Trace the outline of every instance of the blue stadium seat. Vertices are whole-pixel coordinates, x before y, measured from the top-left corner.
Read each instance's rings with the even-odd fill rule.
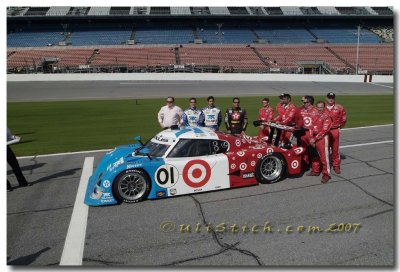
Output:
[[[348,26],[341,25],[333,26],[313,26],[309,29],[320,39],[325,40],[330,43],[357,43],[357,26],[353,25],[346,25]],[[361,29],[360,34],[360,43],[380,43],[380,38],[368,30],[364,29]]]
[[[194,41],[193,32],[190,27],[180,26],[168,26],[152,27],[144,26],[142,27],[137,27],[136,29],[135,42],[143,44],[186,44]]]

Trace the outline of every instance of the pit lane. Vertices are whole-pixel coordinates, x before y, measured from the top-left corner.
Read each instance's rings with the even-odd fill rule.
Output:
[[[342,130],[341,146],[342,162],[342,175],[332,174],[332,180],[327,184],[320,184],[320,177],[300,176],[286,179],[276,184],[255,186],[186,196],[105,207],[89,207],[82,262],[84,266],[103,265],[188,265],[235,265],[239,266],[258,265],[278,266],[285,265],[367,265],[378,266],[393,265],[394,261],[394,163],[394,147],[393,142],[393,125]],[[103,156],[104,152],[22,158],[20,164],[27,179],[34,184],[30,187],[18,188],[7,194],[7,264],[12,265],[59,265],[62,254],[85,158],[94,156],[94,168]],[[351,231],[310,233],[297,231],[298,226],[320,226],[324,231],[333,223],[351,225]],[[159,227],[167,221],[177,227],[171,232]],[[180,233],[179,229],[182,224],[191,226],[191,232]],[[218,232],[215,226],[225,224],[225,232]],[[272,232],[264,232],[266,221],[270,224]],[[230,229],[234,223],[240,228],[236,234]],[[12,174],[8,176],[12,184],[17,184]],[[355,224],[360,224],[361,228],[355,233]],[[207,232],[207,224],[211,224],[211,231]],[[242,231],[244,226],[248,227],[248,231]]]

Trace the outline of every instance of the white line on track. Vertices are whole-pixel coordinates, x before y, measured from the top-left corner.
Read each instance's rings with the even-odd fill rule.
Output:
[[[348,145],[340,146],[341,149],[346,148],[355,147],[364,146],[371,145],[382,144],[389,143],[393,143],[393,140],[389,140],[387,141],[374,142],[366,143],[358,144]]]
[[[393,89],[395,87],[392,86],[388,86],[381,84],[374,83],[370,82],[370,84],[380,86],[389,88]]]
[[[82,265],[82,259],[83,255],[86,232],[87,221],[88,211],[88,206],[84,204],[84,199],[89,178],[92,174],[94,159],[94,157],[86,157],[84,163],[81,178],[79,184],[78,190],[69,226],[60,262],[60,265]]]
[[[65,155],[84,154],[90,153],[105,152],[111,151],[113,149],[102,149],[100,150],[92,150],[86,151],[70,152],[62,153],[48,154],[33,156],[26,156],[18,157],[18,159],[28,159],[33,158],[58,156]],[[340,129],[343,131],[349,130],[364,129],[372,128],[389,126],[393,126],[393,124],[385,124],[387,125],[382,125],[368,126],[362,127],[348,128]]]
[[[382,127],[389,126],[393,126],[393,124],[387,124],[385,125],[376,125],[372,126],[358,127],[350,128],[346,128],[340,129],[343,131],[349,130],[364,129],[373,128]]]

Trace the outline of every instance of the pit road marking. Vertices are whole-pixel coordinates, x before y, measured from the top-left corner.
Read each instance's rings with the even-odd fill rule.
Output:
[[[88,212],[88,206],[84,202],[85,195],[88,182],[89,178],[92,174],[94,159],[94,157],[86,157],[83,166],[83,168],[76,198],[64,246],[60,262],[60,265],[82,265],[82,260],[84,249]]]

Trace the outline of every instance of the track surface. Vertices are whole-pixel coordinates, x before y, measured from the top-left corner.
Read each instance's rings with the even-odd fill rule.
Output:
[[[77,81],[71,82],[7,82],[7,100],[10,102],[15,101],[49,101],[72,100],[110,99],[139,98],[156,98],[169,96],[182,97],[206,97],[210,95],[217,96],[277,96],[283,92],[300,95],[324,95],[329,92],[332,91],[339,95],[344,95],[348,94],[355,95],[388,94],[393,94],[393,83],[377,83],[377,84],[365,83],[310,82],[258,82],[224,81],[107,81]]]
[[[387,266],[394,264],[394,180],[393,172],[394,143],[377,144],[342,148],[342,175],[334,175],[328,184],[320,184],[320,177],[310,177],[304,176],[286,179],[278,183],[171,198],[105,207],[90,207],[83,256],[83,265],[173,265],[252,266],[313,265],[334,266],[338,265]],[[7,194],[7,261],[9,265],[59,265],[85,157],[94,156],[96,166],[104,152],[19,159],[24,173],[33,186],[17,189]],[[341,146],[393,140],[393,126],[343,130]],[[356,234],[353,227],[352,232],[328,233],[308,233],[307,226],[319,226],[323,229],[334,223],[362,224]],[[161,231],[160,226],[165,221],[171,222],[178,227],[182,224],[191,224],[192,233],[181,233],[177,230],[170,232]],[[205,227],[206,222],[214,226],[224,222],[228,229],[222,233],[214,231],[208,233]],[[240,228],[246,226],[260,225],[258,233],[244,232]],[[265,221],[270,221],[274,233],[263,233]],[[233,224],[239,225],[239,232],[234,234],[229,228]],[[296,232],[299,225],[306,226],[306,231],[302,233]],[[197,222],[202,226],[199,233],[194,232]],[[287,234],[286,229],[290,224],[295,232]],[[8,177],[13,184],[17,184],[10,171]]]
[[[342,148],[342,175],[333,175],[333,179],[326,185],[320,184],[320,177],[292,177],[272,185],[264,185],[143,202],[136,204],[89,208],[83,261],[83,265],[189,265],[265,265],[269,266],[294,265],[393,265],[394,261],[394,180],[393,173],[394,143],[377,144]],[[94,156],[94,168],[105,152],[19,159],[24,173],[33,186],[17,189],[7,194],[7,264],[12,265],[59,265],[62,254],[85,158]],[[165,82],[94,81],[90,82],[8,82],[7,101],[32,101],[143,98],[172,96],[189,97],[252,95],[257,96],[277,95],[283,92],[318,95],[333,91],[340,95],[353,94],[365,95],[378,94],[393,94],[393,84],[306,82],[189,82],[185,81]],[[393,126],[344,130],[341,146],[393,140]],[[319,226],[323,229],[334,223],[362,224],[356,234],[354,228],[348,233],[308,233],[307,226]],[[227,230],[222,233],[206,230],[205,223],[215,226],[225,222]],[[177,231],[167,232],[160,229],[160,225],[167,221],[176,225]],[[191,224],[192,233],[179,233],[180,224]],[[246,224],[250,229],[257,224],[259,233],[245,232],[241,229]],[[263,233],[265,221],[270,221],[273,233]],[[239,233],[233,233],[229,227],[233,224],[239,225]],[[9,170],[8,178],[16,186],[17,182]],[[296,228],[302,224],[307,230],[299,234]],[[285,232],[289,224],[295,232],[289,234]],[[197,223],[201,226],[199,233],[194,232]]]

